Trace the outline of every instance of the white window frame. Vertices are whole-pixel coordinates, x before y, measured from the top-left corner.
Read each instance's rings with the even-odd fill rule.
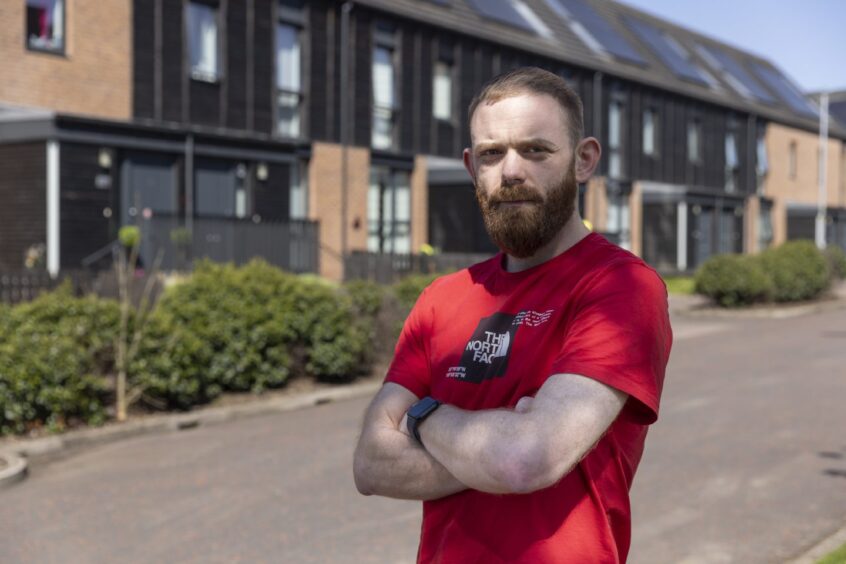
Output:
[[[287,20],[281,20],[276,23],[274,31],[275,39],[275,48],[274,52],[276,77],[275,85],[276,89],[276,133],[281,136],[295,138],[301,137],[303,133],[303,109],[304,105],[303,70],[304,55],[303,50],[303,30],[301,26]],[[283,30],[292,31],[294,38],[292,53],[296,60],[292,61],[295,70],[289,81],[283,80],[286,75],[286,69],[282,69],[284,60],[280,56],[280,36]],[[283,107],[288,108],[293,108],[292,117],[289,122],[283,123]]]
[[[725,191],[732,194],[738,190],[738,171],[740,167],[740,163],[738,151],[738,137],[735,131],[731,130],[726,132],[724,143],[725,153]]]
[[[700,119],[695,118],[687,122],[687,157],[689,163],[698,165],[702,163],[702,153],[703,145],[702,124]]]
[[[612,99],[609,105],[609,110],[608,117],[609,121],[608,138],[608,174],[609,178],[623,178],[625,174],[625,169],[623,161],[623,156],[625,132],[625,116],[626,106],[624,102],[618,99]]]
[[[455,68],[453,63],[440,58],[435,64],[433,74],[433,84],[432,107],[433,117],[438,120],[452,122],[455,115]]]
[[[657,110],[653,108],[646,108],[643,113],[642,134],[642,151],[645,156],[653,157],[657,157],[659,153],[658,147],[659,141],[659,131],[660,125],[659,116]]]
[[[395,32],[375,29],[371,68],[372,97],[371,146],[376,149],[395,150],[398,145],[398,115],[400,107],[399,101],[398,44]],[[388,85],[382,85],[379,80],[382,74],[387,79]],[[387,54],[387,65],[379,61]],[[386,126],[384,132],[381,126]]]

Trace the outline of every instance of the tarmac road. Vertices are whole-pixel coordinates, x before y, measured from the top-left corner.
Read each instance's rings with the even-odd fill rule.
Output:
[[[141,437],[85,450],[65,459],[33,466],[28,479],[0,493],[0,563],[218,562],[348,562],[401,563],[414,561],[420,522],[419,503],[360,497],[353,488],[351,456],[366,398],[183,431]],[[677,320],[674,325],[677,338],[665,387],[661,419],[652,430],[633,491],[634,535],[631,563],[779,562],[799,553],[846,522],[846,309],[790,319],[772,320]]]

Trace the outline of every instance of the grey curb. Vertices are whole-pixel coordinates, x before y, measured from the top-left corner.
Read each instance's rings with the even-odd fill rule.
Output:
[[[815,564],[824,557],[846,543],[846,525],[818,543],[809,550],[797,558],[789,561],[789,564]]]
[[[188,413],[158,415],[121,424],[115,422],[104,427],[70,431],[64,434],[35,439],[12,441],[0,447],[0,457],[8,464],[0,473],[0,488],[16,483],[26,477],[27,459],[36,460],[41,457],[54,456],[65,450],[106,444],[133,437],[156,433],[177,431],[215,424],[242,418],[295,410],[329,403],[374,395],[383,384],[379,381],[351,385],[340,388],[332,388],[291,396],[250,402],[238,405],[202,409]]]
[[[846,305],[846,299],[838,298],[812,303],[797,305],[784,305],[772,307],[728,309],[714,306],[696,307],[688,309],[679,308],[672,311],[686,317],[736,319],[787,319],[810,314],[843,309]]]

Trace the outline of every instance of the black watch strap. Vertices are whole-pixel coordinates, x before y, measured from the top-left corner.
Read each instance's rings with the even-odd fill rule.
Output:
[[[430,415],[442,404],[439,401],[429,396],[427,396],[412,405],[407,412],[407,427],[410,434],[422,445],[418,427]]]

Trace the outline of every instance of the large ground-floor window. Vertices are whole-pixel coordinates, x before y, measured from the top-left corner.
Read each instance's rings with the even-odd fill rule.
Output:
[[[409,171],[396,169],[386,166],[376,166],[371,167],[370,182],[367,203],[368,231],[367,250],[376,253],[397,253],[404,254],[411,253],[411,212],[410,179]]]

